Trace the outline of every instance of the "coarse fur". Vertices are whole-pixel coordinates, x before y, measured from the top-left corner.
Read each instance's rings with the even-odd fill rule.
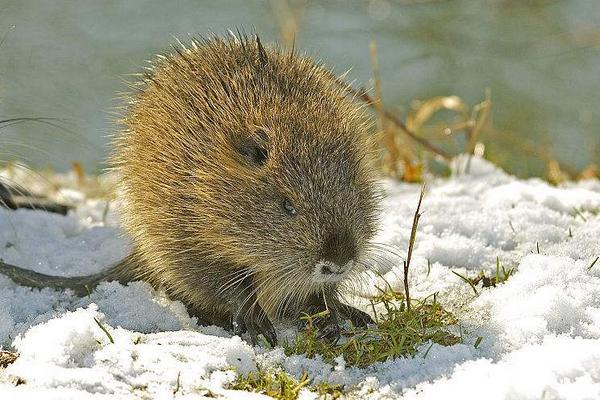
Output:
[[[381,245],[372,242],[377,223],[379,195],[375,182],[371,139],[367,131],[371,124],[356,101],[348,97],[346,86],[326,68],[295,52],[262,45],[258,37],[233,36],[193,39],[188,47],[180,43],[173,54],[158,57],[132,88],[123,111],[122,128],[115,138],[111,165],[120,176],[119,191],[123,226],[133,239],[134,251],[128,259],[105,272],[88,277],[52,278],[0,262],[0,271],[29,286],[41,287],[48,282],[82,292],[105,279],[131,280],[144,279],[184,303],[202,322],[234,327],[238,332],[249,331],[253,342],[260,333],[273,344],[276,340],[271,321],[329,310],[329,316],[323,320],[324,331],[336,333],[343,318],[361,326],[371,321],[370,316],[341,302],[340,287],[357,283],[357,274],[365,270],[371,256],[381,262],[378,252],[387,250]]]
[[[175,53],[157,59],[129,99],[121,134],[116,138],[113,165],[120,175],[120,194],[124,200],[123,223],[135,243],[139,277],[165,288],[170,295],[183,301],[208,320],[231,320],[236,308],[246,303],[253,307],[260,306],[270,318],[293,317],[304,311],[311,298],[331,294],[333,305],[338,282],[319,284],[311,280],[312,270],[322,257],[324,244],[343,248],[347,236],[355,248],[353,258],[359,264],[375,231],[378,204],[370,152],[372,146],[367,131],[369,124],[359,105],[348,98],[343,87],[331,72],[307,58],[275,48],[264,48],[258,40],[232,36],[227,38],[193,39],[190,47],[178,46]],[[296,208],[297,215],[289,216],[281,206],[287,200]]]

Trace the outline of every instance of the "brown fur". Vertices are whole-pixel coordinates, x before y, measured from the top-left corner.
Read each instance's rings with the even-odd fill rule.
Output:
[[[270,319],[296,315],[317,303],[330,302],[329,306],[347,307],[336,301],[339,284],[315,284],[309,277],[324,251],[335,257],[345,257],[344,251],[352,252],[358,269],[363,266],[375,228],[377,205],[367,131],[369,125],[359,106],[345,95],[344,89],[329,71],[307,58],[275,48],[264,49],[258,40],[231,37],[193,40],[188,48],[179,46],[174,54],[159,57],[135,87],[122,122],[124,128],[116,138],[112,164],[120,175],[120,193],[123,199],[123,225],[134,240],[136,260],[135,275],[166,289],[169,294],[187,304],[194,313],[213,323],[224,323],[236,318],[236,313],[261,307]],[[282,204],[287,197],[295,207],[297,215],[289,215]]]

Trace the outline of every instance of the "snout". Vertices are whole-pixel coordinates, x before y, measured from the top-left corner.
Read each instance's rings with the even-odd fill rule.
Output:
[[[336,230],[326,238],[322,246],[320,254],[320,259],[314,267],[313,276],[314,281],[320,283],[331,283],[340,281],[345,278],[348,273],[353,267],[356,254],[356,244],[352,235],[346,230]]]
[[[343,266],[355,258],[357,252],[355,239],[351,233],[346,230],[336,230],[326,238],[322,245],[320,253],[320,259],[332,265]]]
[[[333,283],[338,282],[344,279],[352,269],[354,264],[354,260],[350,260],[345,263],[346,264],[340,265],[330,261],[324,260],[320,260],[315,266],[313,272],[313,280],[317,283]]]

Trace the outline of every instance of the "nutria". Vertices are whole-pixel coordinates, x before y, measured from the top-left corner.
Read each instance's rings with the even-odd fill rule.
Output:
[[[180,300],[202,321],[223,325],[232,324],[237,332],[247,331],[254,342],[260,333],[271,343],[277,341],[271,321],[327,309],[331,312],[322,327],[334,333],[343,318],[359,326],[372,321],[368,315],[341,302],[339,286],[365,268],[376,226],[378,196],[375,184],[367,118],[335,75],[309,58],[274,47],[264,48],[258,37],[233,36],[225,38],[193,39],[190,46],[177,45],[174,54],[158,57],[129,94],[120,132],[115,139],[111,165],[120,176],[119,191],[123,226],[133,239],[134,252],[127,262],[85,281],[89,287],[106,278],[143,279],[166,290],[172,298]]]

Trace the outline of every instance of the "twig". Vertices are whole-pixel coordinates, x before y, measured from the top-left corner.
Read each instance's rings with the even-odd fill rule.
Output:
[[[592,264],[586,269],[591,270],[596,263],[597,263],[600,258],[600,257],[596,257],[596,258],[592,263]]]
[[[407,127],[400,119],[388,110],[382,109],[382,114],[387,120],[391,122],[405,134],[413,140],[417,142],[430,151],[441,157],[446,161],[451,160],[452,156],[444,150],[432,144],[425,139],[417,135],[409,129]],[[369,106],[375,108],[377,101],[371,97],[364,88],[356,89],[339,79],[337,80],[346,90],[349,94],[360,99]]]
[[[421,215],[420,213],[420,209],[425,193],[425,185],[422,185],[420,195],[417,207],[414,215],[409,243],[408,251],[406,261],[403,262],[404,268],[404,286],[406,301],[407,310],[410,310],[410,299],[408,279],[408,274],[414,245],[416,238],[416,234],[419,220]]]
[[[180,370],[177,375],[176,384],[176,385],[173,391],[173,394],[176,394],[180,389],[181,385],[180,381],[181,373]]]

